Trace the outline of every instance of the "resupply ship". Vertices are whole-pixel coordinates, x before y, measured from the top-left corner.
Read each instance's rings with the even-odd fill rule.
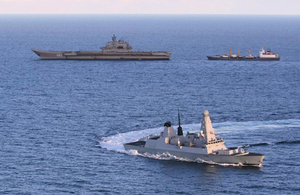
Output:
[[[231,49],[229,49],[229,53],[228,55],[222,54],[224,55],[207,56],[208,60],[224,60],[247,61],[279,61],[280,59],[279,55],[275,53],[272,53],[270,49],[269,48],[266,52],[263,47],[259,53],[259,56],[252,56],[251,54],[251,50],[247,51],[249,52],[249,55],[248,56],[244,56],[240,55],[240,51],[238,51],[238,55],[234,54],[231,54]]]
[[[203,119],[201,124],[201,128],[200,132],[191,133],[187,132],[186,136],[183,135],[182,127],[180,125],[180,117],[178,112],[179,125],[177,134],[169,121],[164,124],[165,127],[163,132],[161,132],[160,136],[148,137],[146,141],[141,140],[134,142],[124,144],[125,150],[135,150],[142,154],[146,153],[149,154],[169,154],[181,158],[183,158],[195,161],[210,162],[224,164],[251,165],[256,166],[261,165],[264,155],[259,153],[247,152],[241,147],[229,148],[226,147],[222,138],[218,138],[212,126],[208,111],[206,110],[203,114]]]
[[[112,41],[108,42],[105,47],[101,47],[102,51],[48,51],[33,49],[31,50],[34,52],[43,60],[169,60],[170,58],[171,52],[157,51],[132,51],[132,47],[128,43],[121,40],[117,40],[115,35],[112,36]]]

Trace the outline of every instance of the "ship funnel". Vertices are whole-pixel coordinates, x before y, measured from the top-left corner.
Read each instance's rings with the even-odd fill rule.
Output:
[[[231,57],[231,49],[229,49],[229,53],[228,57]]]
[[[249,57],[251,57],[251,50],[248,50],[249,53]]]
[[[182,127],[180,125],[180,119],[179,108],[178,110],[178,123],[179,127],[178,125],[178,131],[177,135],[179,136],[183,135]]]
[[[115,42],[116,42],[116,36],[114,34],[112,37],[112,41]]]
[[[238,50],[238,56],[240,56],[240,50]]]

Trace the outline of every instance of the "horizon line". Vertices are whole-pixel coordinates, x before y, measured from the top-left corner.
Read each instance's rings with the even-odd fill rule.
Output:
[[[211,16],[216,15],[220,15],[239,16],[300,16],[300,14],[186,14],[188,13],[183,14],[181,13],[175,14],[151,13],[112,13],[108,14],[106,13],[0,13],[0,15],[171,15],[169,16],[176,15],[211,15]]]

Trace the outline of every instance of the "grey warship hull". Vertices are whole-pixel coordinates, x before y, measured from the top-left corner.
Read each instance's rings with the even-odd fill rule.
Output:
[[[188,131],[184,136],[180,122],[180,116],[178,111],[178,131],[176,132],[169,121],[164,124],[164,129],[159,136],[155,136],[153,137],[147,136],[146,141],[138,141],[123,144],[126,150],[135,150],[142,154],[165,154],[194,161],[200,161],[209,163],[230,164],[260,166],[265,156],[262,154],[246,152],[242,147],[227,148],[223,139],[216,135],[211,123],[209,113],[206,109],[203,114],[203,118],[201,124],[201,128],[200,132],[191,133]]]
[[[251,57],[246,56],[238,57],[225,57],[217,55],[218,56],[207,56],[208,60],[220,60],[237,61],[279,61],[280,59],[280,57],[264,58],[259,57],[255,56]]]
[[[200,148],[194,148],[194,150],[191,150],[190,147],[183,147],[185,146],[179,147],[169,145],[168,148],[163,149],[153,148],[149,148],[145,147],[145,141],[136,141],[138,142],[133,142],[124,144],[125,149],[128,150],[136,150],[141,154],[146,154],[144,153],[153,154],[162,154],[167,152],[171,155],[181,158],[189,159],[190,160],[194,161],[201,160],[205,162],[210,162],[222,164],[232,164],[241,165],[258,166],[262,163],[264,156],[263,154],[249,152],[241,154],[226,155],[212,154],[208,154],[202,153],[202,149]]]
[[[92,51],[46,51],[42,50],[32,49],[32,51],[38,55],[42,60],[169,60],[170,58],[171,52],[148,52],[144,51],[142,52],[138,51],[118,52],[114,52]]]

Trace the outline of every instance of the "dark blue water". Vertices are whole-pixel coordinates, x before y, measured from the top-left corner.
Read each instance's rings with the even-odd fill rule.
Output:
[[[107,16],[43,16],[39,15],[23,16],[14,16],[2,15],[0,19],[0,159],[0,194],[201,194],[300,194],[300,54],[300,17],[284,16]],[[262,167],[240,167],[189,162],[185,160],[160,157],[146,157],[125,153],[122,143],[140,138],[150,133],[159,133],[164,122],[169,120],[177,127],[177,111],[179,107],[184,131],[199,130],[202,113],[205,109],[209,110],[214,127],[224,139],[227,146],[244,146],[246,150],[266,154]],[[113,34],[128,41],[134,50],[173,51],[170,61],[42,61],[29,49],[62,50],[97,50],[112,38]],[[250,48],[256,56],[263,44],[281,56],[281,62],[227,62],[206,60],[206,55],[227,53],[230,47],[235,54],[239,49],[244,56]]]

